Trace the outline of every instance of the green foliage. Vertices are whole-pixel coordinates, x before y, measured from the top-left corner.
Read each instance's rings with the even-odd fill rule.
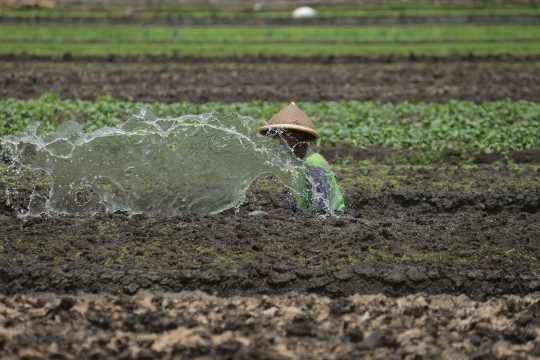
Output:
[[[397,25],[350,27],[336,26],[319,27],[315,26],[232,26],[224,27],[208,26],[186,27],[180,28],[172,26],[144,26],[124,25],[120,26],[104,25],[99,26],[79,25],[52,25],[2,24],[0,27],[1,39],[20,40],[54,40],[59,42],[67,40],[76,40],[82,42],[94,40],[120,41],[131,40],[144,41],[150,43],[155,40],[178,41],[241,41],[245,42],[274,40],[285,41],[410,41],[427,40],[434,41],[457,40],[497,40],[521,38],[536,38],[540,36],[540,26],[532,25],[500,25],[496,27],[485,25]]]
[[[410,103],[390,104],[384,103],[351,101],[335,102],[297,103],[314,121],[322,137],[316,145],[346,145],[362,147],[378,146],[399,149],[410,149],[439,151],[447,149],[465,150],[470,149],[483,152],[522,150],[540,147],[540,103],[508,100],[478,104],[461,101],[453,101],[442,104]],[[127,119],[136,107],[147,107],[160,117],[176,117],[188,114],[197,114],[215,111],[220,114],[237,113],[265,121],[287,104],[258,101],[245,103],[216,103],[194,104],[186,102],[168,104],[164,103],[141,103],[115,100],[111,97],[101,97],[96,102],[79,100],[60,100],[56,94],[44,94],[40,99],[26,101],[11,99],[0,100],[0,136],[22,131],[28,126],[41,122],[41,131],[51,131],[60,123],[67,120],[74,120],[82,124],[85,131],[89,132],[105,126],[115,126]]]
[[[352,55],[371,54],[410,54],[444,55],[457,53],[468,54],[539,54],[538,40],[540,33],[540,25],[425,25],[363,26],[358,27],[328,26],[323,27],[311,26],[199,26],[178,28],[173,26],[102,25],[98,26],[75,25],[0,24],[1,53],[56,55],[69,52],[74,55],[137,54],[168,54],[218,56],[250,54],[285,54],[303,56],[322,54],[333,55],[348,54]]]

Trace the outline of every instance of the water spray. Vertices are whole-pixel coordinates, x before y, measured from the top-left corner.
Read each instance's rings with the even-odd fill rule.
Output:
[[[302,162],[280,150],[279,143],[257,133],[259,123],[253,118],[236,114],[222,116],[215,113],[188,115],[171,119],[158,118],[148,110],[143,108],[138,110],[119,128],[106,127],[90,133],[84,133],[80,125],[73,121],[63,122],[54,133],[38,134],[39,125],[28,128],[25,132],[5,137],[0,139],[14,167],[44,172],[50,177],[51,185],[49,193],[44,195],[33,192],[25,215],[35,216],[45,213],[50,213],[86,216],[104,212],[118,212],[170,216],[191,212],[209,214],[217,213],[240,205],[250,184],[261,174],[272,173],[287,187],[291,187],[295,178],[301,174]]]

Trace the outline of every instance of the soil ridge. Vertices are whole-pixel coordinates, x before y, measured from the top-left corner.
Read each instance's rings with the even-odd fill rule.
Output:
[[[463,54],[441,55],[422,55],[412,53],[408,55],[391,54],[387,55],[323,55],[305,56],[283,55],[244,55],[210,56],[178,55],[123,55],[111,54],[102,56],[88,55],[75,55],[68,53],[60,55],[45,55],[1,53],[0,61],[43,61],[74,62],[168,62],[176,62],[197,64],[204,63],[220,63],[227,62],[252,64],[257,63],[265,64],[269,62],[289,63],[326,64],[384,63],[413,62],[441,63],[461,61],[466,62],[540,62],[540,55],[492,54],[485,55]]]
[[[297,26],[301,25],[322,26],[352,26],[375,25],[398,25],[421,24],[532,24],[540,22],[540,15],[473,15],[461,16],[394,16],[343,18],[286,19],[275,18],[229,19],[208,18],[204,19],[182,18],[156,18],[152,19],[132,18],[92,18],[60,17],[20,17],[0,16],[0,22],[5,23],[28,24],[122,24],[145,25],[167,25],[190,26],[211,26],[215,25],[228,26],[259,26],[263,25],[276,26]]]

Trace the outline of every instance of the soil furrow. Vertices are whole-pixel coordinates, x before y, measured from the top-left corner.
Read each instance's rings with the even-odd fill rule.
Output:
[[[77,55],[68,54],[54,55],[16,54],[0,53],[0,61],[5,62],[13,61],[18,63],[42,61],[53,62],[73,62],[86,63],[91,62],[150,63],[167,63],[172,62],[189,64],[226,63],[249,64],[285,63],[292,64],[346,64],[369,63],[376,64],[407,63],[453,63],[458,62],[475,63],[479,62],[512,63],[534,63],[540,61],[540,55],[532,55],[496,54],[490,55],[458,54],[442,56],[438,55],[418,55],[414,54],[404,55],[327,55],[305,56],[283,55],[266,55],[262,54],[256,55],[212,56],[172,55],[122,55],[110,54],[105,56]]]
[[[16,56],[13,61],[2,63],[0,73],[0,97],[27,99],[39,97],[42,93],[51,91],[59,94],[60,98],[94,100],[101,95],[111,95],[119,99],[133,99],[137,101],[158,102],[190,101],[196,103],[212,101],[235,102],[260,100],[271,101],[329,101],[352,100],[394,102],[410,101],[443,102],[454,100],[467,100],[477,102],[508,99],[540,101],[540,68],[528,61],[524,63],[501,63],[497,62],[479,63],[468,62],[418,63],[409,62],[384,65],[379,64],[305,65],[300,67],[270,60],[264,64],[252,64],[208,63],[192,64],[188,62],[151,63],[144,61],[137,65],[112,62],[108,71],[99,62],[66,62],[18,61]]]

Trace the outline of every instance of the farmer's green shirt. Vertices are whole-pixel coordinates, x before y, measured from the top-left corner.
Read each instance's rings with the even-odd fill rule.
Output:
[[[293,184],[295,189],[296,204],[296,208],[303,210],[317,208],[319,207],[331,212],[335,210],[343,211],[345,208],[344,201],[333,172],[323,156],[309,149],[304,157],[304,166],[303,173],[295,179]]]

